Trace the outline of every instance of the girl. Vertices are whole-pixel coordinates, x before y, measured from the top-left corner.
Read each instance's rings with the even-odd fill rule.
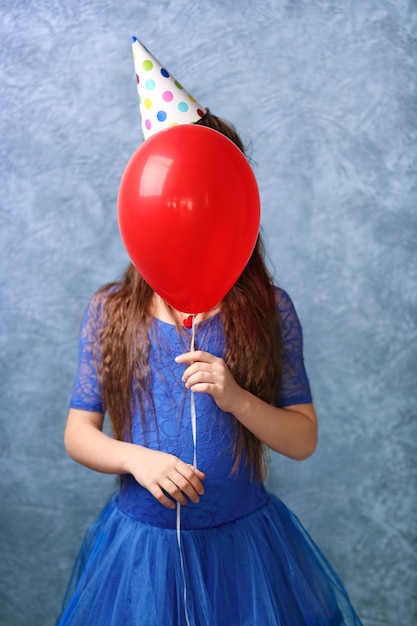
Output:
[[[217,307],[195,319],[196,349],[190,352],[190,332],[183,324],[185,315],[164,303],[130,264],[122,280],[103,287],[91,300],[82,324],[78,369],[65,434],[66,449],[74,459],[94,470],[120,475],[120,487],[87,534],[76,564],[59,622],[60,626],[181,626],[321,626],[361,625],[336,574],[292,512],[264,487],[266,446],[293,459],[305,459],[313,453],[317,442],[317,422],[303,361],[301,328],[289,295],[274,286],[264,262],[260,238],[240,279]],[[232,126],[208,112],[198,123],[221,131],[243,151],[242,143]],[[193,465],[193,441],[190,416],[190,392],[194,392],[198,431],[197,450],[198,468]],[[102,432],[105,411],[110,415],[114,438]],[[181,532],[177,532],[177,503],[181,505]]]

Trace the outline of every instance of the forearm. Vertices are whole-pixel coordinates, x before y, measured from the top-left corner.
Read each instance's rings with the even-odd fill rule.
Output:
[[[310,456],[316,448],[318,431],[316,414],[313,405],[309,404],[301,405],[295,405],[285,408],[278,408],[270,405],[242,388],[239,400],[232,412],[239,421],[264,443],[274,450],[284,455],[297,460],[302,460]]]
[[[102,432],[103,420],[103,414],[74,409],[70,409],[65,434],[65,447],[72,458],[91,469],[105,473],[118,474],[131,473],[138,483],[145,488],[163,505],[169,508],[175,508],[175,501],[184,505],[187,501],[198,502],[204,491],[202,482],[205,477],[204,473],[171,454],[147,448],[143,446],[116,440]]]
[[[116,440],[102,432],[103,415],[96,413],[91,413],[70,409],[64,439],[65,447],[69,455],[77,462],[95,471],[112,474],[118,474],[129,473],[129,470],[132,454],[141,455],[141,447],[130,443]]]
[[[237,384],[230,371],[222,359],[204,351],[195,351],[179,355],[174,359],[178,363],[189,364],[183,375],[183,380],[187,388],[195,392],[207,393],[211,395],[216,403],[223,411],[231,413],[249,430],[264,443],[276,451],[289,457],[300,460],[307,458],[314,452],[317,441],[317,420],[313,404],[304,404],[294,405],[284,408],[278,408],[268,404]]]

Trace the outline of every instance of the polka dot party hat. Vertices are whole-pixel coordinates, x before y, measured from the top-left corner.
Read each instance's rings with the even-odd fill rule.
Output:
[[[160,130],[176,125],[194,123],[204,116],[206,111],[169,73],[134,36],[132,42],[132,48],[135,67],[143,134],[145,140]]]

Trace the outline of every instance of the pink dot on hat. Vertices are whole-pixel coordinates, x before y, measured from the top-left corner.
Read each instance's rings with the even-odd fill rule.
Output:
[[[148,130],[150,130],[152,125],[151,124],[150,120],[148,119],[145,120],[145,125]]]
[[[174,97],[172,92],[170,91],[165,91],[162,95],[163,100],[167,102],[168,102],[172,101],[173,97]]]

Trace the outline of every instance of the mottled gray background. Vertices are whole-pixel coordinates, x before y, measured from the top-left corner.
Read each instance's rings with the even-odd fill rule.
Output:
[[[417,4],[415,0],[174,0],[161,1],[59,0],[3,0],[0,10],[0,257],[1,261],[0,390],[1,502],[0,623],[9,626],[50,626],[54,622],[76,552],[86,528],[114,488],[114,478],[91,473],[68,459],[61,443],[75,366],[80,317],[91,293],[103,283],[119,276],[127,262],[116,223],[116,196],[122,171],[141,138],[130,42],[135,34],[202,103],[234,122],[251,149],[263,201],[263,226],[276,279],[293,296],[304,326],[307,363],[321,426],[320,446],[312,459],[300,464],[272,456],[269,484],[296,512],[342,576],[365,626],[410,626],[417,623],[416,590],[416,318]]]

